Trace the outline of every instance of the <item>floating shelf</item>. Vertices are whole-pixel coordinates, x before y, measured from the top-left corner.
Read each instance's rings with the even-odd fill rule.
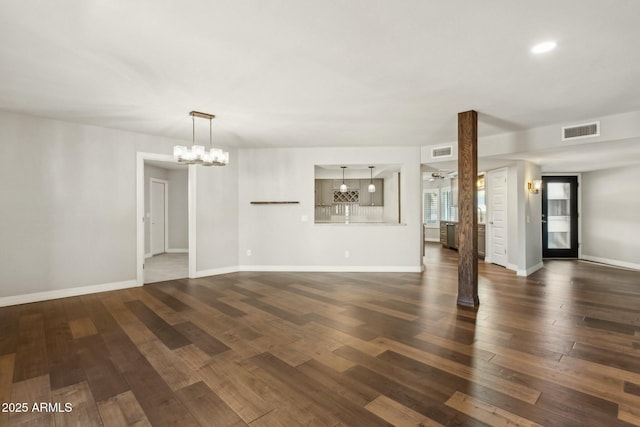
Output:
[[[250,204],[259,205],[270,205],[289,204],[299,204],[299,201],[251,201]]]

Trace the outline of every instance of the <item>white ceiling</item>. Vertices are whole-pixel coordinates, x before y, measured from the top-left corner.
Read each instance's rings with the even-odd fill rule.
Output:
[[[640,24],[640,0],[540,0],[529,2],[509,0],[474,1],[370,0],[317,1],[305,0],[232,0],[172,1],[70,0],[63,2],[25,0],[0,3],[0,109],[4,110],[162,136],[191,140],[190,110],[214,113],[214,143],[243,147],[308,146],[394,146],[429,145],[456,140],[457,112],[475,109],[481,113],[480,136],[559,123],[567,123],[640,109]],[[534,57],[529,50],[533,43],[554,38],[559,48],[547,54]]]

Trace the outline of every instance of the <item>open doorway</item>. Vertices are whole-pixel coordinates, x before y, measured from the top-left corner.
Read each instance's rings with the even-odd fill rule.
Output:
[[[188,277],[188,169],[182,165],[151,160],[145,160],[144,165],[145,193],[145,257],[144,280],[145,284],[158,282]]]
[[[171,156],[146,153],[138,153],[137,174],[137,268],[137,281],[139,285],[189,277],[193,277],[195,269],[195,243],[192,237],[195,232],[191,216],[194,212],[191,187],[195,185],[195,174],[192,169],[176,163]]]

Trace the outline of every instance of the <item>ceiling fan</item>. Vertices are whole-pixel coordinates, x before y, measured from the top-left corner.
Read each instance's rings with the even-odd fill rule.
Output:
[[[453,177],[457,175],[457,171],[444,170],[440,170],[431,174],[431,178],[429,178],[429,181],[433,181],[437,179],[442,179],[449,178]]]

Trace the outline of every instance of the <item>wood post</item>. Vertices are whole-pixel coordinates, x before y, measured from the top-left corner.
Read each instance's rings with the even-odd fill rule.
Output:
[[[458,293],[457,304],[469,307],[475,307],[479,305],[478,290],[478,266],[477,253],[478,249],[477,200],[477,174],[478,170],[477,161],[477,112],[472,110],[458,114],[458,220],[457,226],[459,235],[458,251],[459,255],[458,272]]]

